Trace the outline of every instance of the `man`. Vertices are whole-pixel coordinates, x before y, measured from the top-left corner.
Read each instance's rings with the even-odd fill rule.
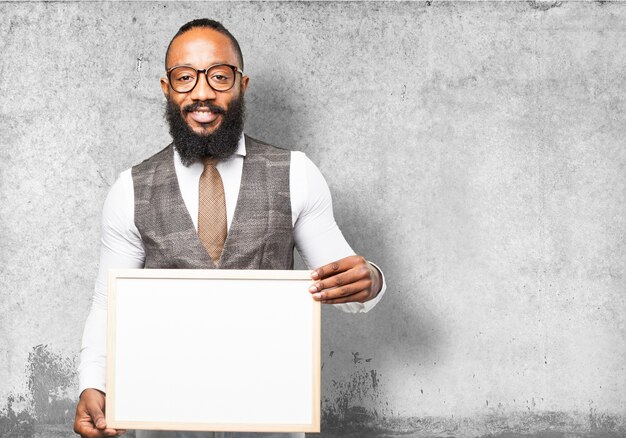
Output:
[[[316,267],[311,274],[314,284],[309,291],[314,299],[349,312],[366,312],[378,302],[384,290],[381,272],[362,257],[354,255],[335,223],[328,188],[318,169],[302,153],[282,150],[243,135],[244,96],[250,80],[243,72],[243,58],[237,40],[219,23],[205,18],[186,23],[170,42],[165,59],[166,76],[161,81],[173,144],[130,170],[123,172],[110,191],[103,210],[101,261],[92,307],[85,326],[80,368],[80,396],[75,419],[74,431],[84,437],[114,436],[123,432],[107,428],[104,420],[106,336],[106,275],[109,268],[210,268],[233,269],[289,269],[293,267],[293,247],[297,247],[307,266]],[[231,436],[217,433],[176,433],[137,431],[137,437],[191,436],[198,437]],[[257,434],[265,436],[304,436],[300,434]]]

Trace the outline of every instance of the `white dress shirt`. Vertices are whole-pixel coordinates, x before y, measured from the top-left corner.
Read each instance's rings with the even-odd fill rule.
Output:
[[[131,169],[122,173],[110,189],[103,208],[100,264],[91,307],[84,329],[79,368],[79,393],[88,388],[95,388],[105,392],[106,345],[107,275],[109,269],[124,268],[143,268],[145,257],[144,247],[134,220],[134,193]],[[308,267],[313,269],[354,254],[334,220],[331,197],[326,181],[316,166],[301,152],[292,151],[290,166],[290,191],[293,231],[296,248]],[[228,228],[230,229],[239,192],[244,157],[246,153],[243,135],[235,154],[228,159],[219,161],[217,167],[224,185]],[[175,169],[182,197],[197,230],[199,178],[203,170],[202,163],[195,163],[187,167],[182,164],[179,154],[174,151]],[[383,288],[375,299],[362,303],[353,302],[332,305],[344,311],[352,313],[369,311],[381,298],[386,287],[383,278]]]

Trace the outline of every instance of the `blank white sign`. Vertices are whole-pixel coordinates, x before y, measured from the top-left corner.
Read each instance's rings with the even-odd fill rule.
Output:
[[[168,270],[118,270],[110,272],[106,415],[108,427],[134,429],[238,431],[319,432],[320,384],[320,303],[314,301],[308,291],[311,281],[308,271]]]

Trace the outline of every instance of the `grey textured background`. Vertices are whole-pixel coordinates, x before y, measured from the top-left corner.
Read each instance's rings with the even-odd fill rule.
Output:
[[[247,132],[267,142],[304,151],[320,166],[333,192],[336,219],[355,250],[381,265],[389,282],[387,295],[375,310],[365,315],[348,315],[326,308],[323,317],[323,436],[626,436],[625,217],[626,3],[442,2],[412,3],[0,3],[0,437],[68,437],[77,393],[75,370],[83,325],[88,311],[98,261],[100,213],[104,197],[118,174],[169,143],[159,83],[166,44],[180,25],[203,15],[221,20],[240,40],[250,78]]]

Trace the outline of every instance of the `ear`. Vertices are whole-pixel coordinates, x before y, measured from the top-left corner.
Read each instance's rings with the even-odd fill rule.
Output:
[[[166,77],[162,77],[161,79],[160,77],[160,83],[163,93],[166,98],[169,96],[169,83],[167,78]]]
[[[241,94],[244,95],[248,86],[249,81],[249,77],[247,76],[242,76],[241,83]]]

